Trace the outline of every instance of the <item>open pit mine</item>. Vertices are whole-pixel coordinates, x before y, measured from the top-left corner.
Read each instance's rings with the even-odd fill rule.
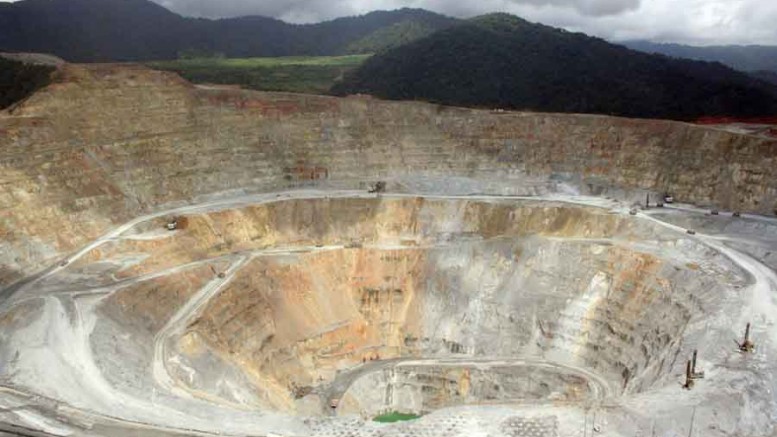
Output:
[[[774,436],[777,416],[777,140],[669,121],[463,109],[423,103],[259,92],[191,85],[174,75],[129,65],[65,65],[53,83],[0,115],[0,434],[35,436],[279,436],[744,437]],[[388,424],[375,418],[398,416],[415,419]]]

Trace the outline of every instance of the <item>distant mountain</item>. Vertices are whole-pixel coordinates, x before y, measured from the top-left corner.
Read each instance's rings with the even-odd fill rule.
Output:
[[[507,14],[492,14],[467,21],[371,58],[333,87],[334,94],[365,93],[391,99],[419,99],[446,104],[559,112],[599,113],[638,117],[689,119],[707,115],[753,116],[777,113],[777,92],[775,87],[719,64],[673,59],[659,55],[649,55],[584,35],[529,22]]]
[[[145,57],[154,58],[166,57],[176,53],[175,46],[180,44],[179,40],[186,35],[197,36],[192,22],[187,21],[152,2],[143,0],[25,0],[14,3],[0,3],[0,50],[49,53],[62,57],[70,61],[86,61],[133,60]]]
[[[396,23],[390,26],[382,27],[365,37],[351,43],[347,47],[347,51],[352,54],[376,53],[400,46],[432,34],[437,31],[451,26],[459,21],[451,18],[430,13],[422,15],[417,13],[416,16]]]
[[[656,53],[677,58],[682,58],[722,63],[737,70],[749,72],[760,71],[770,71],[777,72],[777,46],[760,46],[756,45],[744,46],[731,45],[727,46],[692,46],[676,44],[667,44],[644,41],[629,41],[620,43],[630,48],[648,53]]]
[[[188,18],[176,14],[149,0],[24,0],[14,3],[0,2],[0,51],[16,51],[50,53],[72,62],[161,60],[174,59],[181,55],[197,56],[219,54],[231,57],[309,55],[331,55],[372,52],[395,46],[454,24],[454,19],[420,9],[404,9],[393,11],[380,11],[357,17],[348,17],[311,25],[293,25],[271,18],[255,16],[216,20]]]

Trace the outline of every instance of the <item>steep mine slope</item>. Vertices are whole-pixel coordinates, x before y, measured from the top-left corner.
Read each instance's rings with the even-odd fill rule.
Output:
[[[776,219],[747,213],[771,211],[777,199],[775,141],[673,122],[590,116],[486,111],[366,99],[267,93],[193,86],[176,76],[130,65],[63,65],[55,82],[0,115],[0,432],[11,425],[50,435],[120,436],[125,435],[441,436],[565,437],[594,426],[614,437],[689,434],[689,419],[709,437],[769,435],[777,405],[773,363],[777,350],[774,258]],[[718,215],[686,205],[640,210],[633,205],[668,191],[679,201],[744,211],[740,216]],[[686,360],[698,349],[705,376],[691,391],[681,389]],[[383,425],[371,421],[375,415],[394,411],[424,415],[410,424]],[[749,321],[757,350],[743,354],[734,342]],[[695,234],[678,225],[699,227]]]
[[[124,222],[160,208],[240,194],[303,186],[360,187],[384,178],[393,186],[413,186],[432,190],[450,175],[459,179],[443,184],[462,194],[482,192],[536,194],[562,184],[584,192],[616,195],[672,192],[678,200],[771,214],[777,204],[777,144],[773,141],[672,122],[575,115],[508,113],[362,99],[196,88],[172,74],[156,72],[138,66],[65,66],[61,69],[59,80],[0,117],[0,236],[0,284],[8,285],[46,266]]]
[[[675,208],[634,216],[618,201],[555,193],[547,196],[448,195],[441,185],[436,195],[386,193],[378,195],[352,190],[310,189],[235,197],[139,216],[93,242],[7,296],[0,307],[0,406],[0,423],[20,423],[55,434],[118,436],[117,427],[186,434],[317,436],[421,435],[468,436],[476,429],[497,437],[574,435],[596,415],[612,436],[625,437],[650,430],[685,435],[692,409],[699,408],[696,425],[716,437],[731,435],[756,436],[771,429],[770,412],[775,410],[769,366],[776,339],[769,329],[775,314],[769,288],[777,284],[777,275],[753,259],[722,244],[723,239],[702,234],[692,236],[659,218],[665,215],[693,216]],[[701,351],[700,366],[708,375],[691,391],[682,390],[679,376],[694,348]],[[724,341],[738,336],[746,320],[759,320],[752,334],[758,345],[758,354],[744,355]],[[393,410],[426,415],[412,424],[382,427],[369,418]],[[753,232],[754,221],[777,227],[775,219],[737,218],[740,228]],[[165,227],[174,216],[179,226],[172,232]]]
[[[371,58],[333,87],[333,92],[340,94],[364,93],[386,98],[405,100],[423,100],[453,105],[561,112],[592,113],[637,117],[688,120],[710,115],[769,116],[777,114],[777,88],[719,64],[677,59],[642,53],[589,36],[530,22],[505,14],[493,14],[475,18]]]

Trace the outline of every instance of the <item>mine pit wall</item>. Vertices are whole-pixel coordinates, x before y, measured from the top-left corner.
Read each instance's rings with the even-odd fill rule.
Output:
[[[443,178],[454,176],[499,181],[492,191],[532,194],[543,188],[526,186],[526,177],[568,182],[585,192],[606,194],[638,190],[671,191],[679,200],[762,213],[773,213],[777,203],[777,142],[678,123],[581,115],[505,113],[444,107],[422,103],[226,90],[197,89],[174,75],[127,65],[64,65],[54,83],[9,112],[0,113],[0,286],[7,285],[48,265],[115,226],[147,212],[199,201],[216,194],[267,191],[303,186],[365,187],[369,182],[381,179],[400,181],[412,177],[442,178],[431,190],[444,192],[449,186]]]
[[[549,202],[483,202],[385,198],[289,201],[188,216],[188,227],[159,240],[122,240],[126,247],[97,248],[87,259],[100,263],[132,252],[151,255],[128,269],[134,275],[154,273],[166,268],[219,257],[226,253],[290,245],[341,245],[356,240],[363,246],[298,254],[260,256],[248,262],[172,342],[170,373],[197,395],[252,407],[289,410],[297,408],[294,391],[333,380],[338,370],[346,370],[370,360],[403,357],[498,357],[539,356],[592,370],[606,379],[616,393],[642,390],[665,381],[674,365],[683,330],[692,317],[699,317],[724,294],[729,278],[716,270],[681,260],[715,258],[706,248],[645,221],[592,208],[575,207]],[[196,289],[227,267],[225,260],[190,268],[170,277],[128,287],[108,297],[100,310],[124,331],[131,333],[131,341],[122,343],[123,351],[136,344],[137,363],[151,362],[150,344],[163,324]],[[95,350],[111,350],[115,329],[96,329]],[[102,361],[106,375],[125,375],[124,363]],[[218,375],[223,386],[207,386],[207,375]],[[149,372],[140,370],[137,379],[142,382]],[[147,391],[146,381],[132,391]],[[87,268],[76,263],[65,270]],[[643,241],[647,248],[630,247]],[[122,277],[122,271],[105,274]],[[672,254],[684,254],[674,261]]]
[[[213,279],[211,267],[221,268],[220,263],[216,262],[182,270],[181,272],[121,288],[101,301],[96,307],[96,326],[90,337],[90,343],[97,366],[106,380],[120,391],[129,393],[140,398],[147,398],[149,394],[155,392],[155,386],[151,377],[154,337],[180,307],[203,286]],[[73,393],[76,400],[79,394]]]
[[[741,277],[728,261],[683,234],[670,233],[650,222],[593,208],[577,207],[550,202],[486,202],[383,198],[379,199],[337,199],[281,203],[191,215],[187,229],[172,233],[148,247],[134,246],[131,251],[161,253],[178,263],[212,259],[206,245],[237,244],[267,244],[249,237],[255,232],[272,237],[273,244],[337,242],[340,234],[362,241],[364,246],[288,255],[260,256],[250,261],[166,344],[169,376],[195,396],[206,401],[257,409],[321,413],[302,405],[295,392],[333,380],[338,370],[348,370],[371,358],[420,357],[541,357],[598,374],[616,394],[676,383],[678,340],[690,318],[704,317]],[[214,280],[232,261],[218,257],[159,278],[125,286],[99,302],[97,322],[90,341],[97,366],[110,384],[143,399],[153,394],[152,366],[154,338],[177,310],[205,284]],[[29,299],[0,317],[0,357],[20,356],[22,365],[32,349],[19,326],[37,320],[41,299]],[[134,266],[134,274],[146,274],[162,268],[152,255],[147,266]],[[185,251],[192,234],[204,245],[195,251]],[[340,222],[348,211],[364,211],[359,220]],[[455,404],[460,399],[444,396],[427,405]],[[78,395],[43,394],[79,403]],[[114,255],[107,251],[90,259],[98,264]],[[395,244],[399,236],[406,246],[382,249],[382,243]],[[236,248],[220,247],[216,254]],[[271,219],[287,216],[285,223]],[[283,240],[299,235],[304,240]],[[7,375],[17,371],[11,363]]]
[[[347,370],[367,360],[406,357],[497,357],[538,356],[589,369],[607,380],[615,394],[646,389],[671,374],[684,330],[693,315],[703,313],[699,298],[715,303],[723,288],[702,273],[629,249],[536,241],[515,243],[465,244],[460,248],[398,251],[351,249],[285,259],[263,260],[248,268],[222,293],[216,297],[180,341],[191,346],[179,350],[185,356],[205,349],[246,372],[270,408],[288,409],[292,403],[294,387],[310,387],[333,379],[337,370]],[[549,253],[559,264],[551,265],[540,259]],[[598,284],[581,291],[579,284]],[[601,278],[609,282],[597,290]],[[549,290],[547,280],[551,280],[557,285]]]
[[[447,407],[465,405],[509,404],[515,405],[526,404],[538,405],[549,404],[595,402],[598,395],[595,383],[562,367],[545,366],[530,362],[507,365],[495,365],[481,366],[465,362],[459,365],[443,364],[406,365],[402,364],[370,373],[356,380],[338,402],[337,415],[357,414],[367,418],[396,411],[421,415]]]
[[[96,263],[106,263],[104,274],[90,279],[95,284],[108,285],[114,281],[155,273],[181,265],[247,251],[326,245],[357,246],[373,244],[388,244],[396,246],[426,246],[441,243],[452,236],[472,239],[527,236],[537,234],[560,237],[573,236],[597,237],[618,234],[634,238],[640,234],[640,227],[630,220],[592,208],[577,207],[554,202],[479,202],[432,200],[419,198],[412,198],[288,200],[260,205],[183,216],[188,222],[186,229],[164,233],[160,239],[131,238],[136,234],[129,234],[127,239],[105,242],[68,266],[65,272],[81,276]],[[157,231],[165,227],[165,219],[159,219],[140,226],[131,232]],[[60,278],[51,276],[47,281],[56,283]]]

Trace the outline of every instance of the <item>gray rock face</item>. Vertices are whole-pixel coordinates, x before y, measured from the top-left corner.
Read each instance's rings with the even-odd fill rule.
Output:
[[[42,268],[114,227],[146,212],[223,196],[307,186],[365,188],[377,181],[396,179],[428,192],[536,194],[563,186],[584,193],[644,199],[644,192],[671,193],[680,201],[773,215],[777,206],[777,141],[714,130],[676,122],[622,119],[599,116],[491,112],[443,107],[428,104],[196,88],[173,75],[130,66],[67,66],[62,67],[59,81],[34,96],[13,112],[0,115],[0,209],[4,211],[0,284],[8,284]]]
[[[196,88],[171,75],[133,66],[62,66],[59,81],[0,118],[0,400],[0,422],[53,435],[207,434],[307,436],[311,435],[548,436],[588,435],[595,427],[608,436],[687,435],[691,425],[713,437],[769,435],[777,416],[774,375],[777,276],[774,272],[777,220],[749,213],[771,213],[777,196],[776,143],[770,140],[670,122],[573,115],[498,113],[407,103]],[[644,211],[636,206],[650,193],[655,200],[665,193],[721,211],[714,217],[685,204]],[[686,360],[698,349],[705,378],[683,391]],[[394,411],[424,414],[418,421],[387,426],[370,421],[375,415]],[[749,321],[756,352],[743,355],[735,343]],[[383,181],[386,190],[367,192]]]

